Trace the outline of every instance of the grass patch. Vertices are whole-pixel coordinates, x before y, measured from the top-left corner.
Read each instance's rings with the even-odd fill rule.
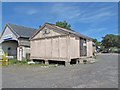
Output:
[[[9,65],[20,64],[27,64],[27,60],[19,61],[16,59],[13,59],[9,60]]]
[[[49,66],[46,64],[40,63],[30,64],[26,63],[29,61],[27,60],[18,61],[17,59],[12,59],[10,60],[9,61],[9,65],[21,65],[34,66]]]
[[[12,59],[10,60],[9,61],[9,65],[16,65],[21,66],[22,65],[28,67],[44,67],[49,66],[47,67],[52,68],[57,67],[57,65],[55,64],[49,64],[51,65],[42,63],[29,64],[28,63],[27,64],[28,60],[19,61],[16,59]]]

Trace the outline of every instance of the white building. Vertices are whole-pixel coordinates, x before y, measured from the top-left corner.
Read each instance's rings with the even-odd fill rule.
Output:
[[[26,58],[26,54],[29,53],[30,53],[30,44],[29,40],[30,36],[32,36],[36,31],[36,29],[26,27],[12,24],[6,24],[6,25],[1,35],[0,40],[0,56],[5,53],[8,53],[8,56],[12,56],[18,59],[18,60],[22,60]]]

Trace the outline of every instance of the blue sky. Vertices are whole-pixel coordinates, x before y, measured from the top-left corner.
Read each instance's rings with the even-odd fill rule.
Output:
[[[38,2],[34,3],[26,2],[13,2],[7,3],[9,2],[3,2],[2,5],[2,30],[0,31],[1,33],[6,23],[10,23],[27,26],[29,27],[38,28],[40,24],[41,25],[42,25],[46,22],[53,23],[53,24],[58,21],[62,21],[66,20],[67,22],[71,24],[71,28],[77,32],[78,32],[93,38],[97,38],[100,42],[102,38],[100,38],[104,36],[107,34],[118,34],[118,6],[117,2],[111,2],[113,3],[107,2],[76,2],[65,2],[62,3],[58,2],[49,2],[51,3],[43,2]]]

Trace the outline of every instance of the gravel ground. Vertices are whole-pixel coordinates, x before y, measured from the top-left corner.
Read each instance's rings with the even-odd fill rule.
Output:
[[[0,66],[0,89],[2,89],[2,68]]]
[[[28,66],[24,65],[20,66],[16,65],[4,67],[2,69],[2,87],[5,88],[117,88],[118,86],[118,55],[116,54],[101,54],[97,56],[97,62],[93,64],[78,64],[71,66],[64,66],[52,67],[48,68],[37,66]]]

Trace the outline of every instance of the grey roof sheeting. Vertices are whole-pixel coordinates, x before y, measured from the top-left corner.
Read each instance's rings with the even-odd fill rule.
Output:
[[[34,36],[35,33],[39,31],[39,30],[32,28],[22,26],[8,23],[7,25],[11,28],[12,28],[12,30],[18,35],[18,39],[20,37],[25,38],[29,38],[33,36]],[[85,38],[92,40],[93,39],[80,33],[78,33],[74,31],[68,30],[55,25],[55,24],[46,23],[42,26],[46,25],[46,24],[51,26],[57,29],[59,29],[70,33],[80,37]]]
[[[42,30],[42,28],[43,28],[47,25],[51,26],[52,28],[53,26],[53,29],[61,31],[67,32],[71,34],[75,35],[79,37],[84,38],[91,40],[93,40],[93,39],[80,33],[70,30],[66,29],[60,27],[55,25],[56,24],[45,23],[35,34],[34,33],[32,37],[30,37],[30,39],[31,41],[33,37],[38,33],[40,33],[38,32]]]
[[[20,36],[18,37],[29,38],[37,31],[37,29],[26,27],[13,24],[8,23],[7,25],[11,27],[15,32],[16,33]]]
[[[75,35],[79,37],[86,38],[92,40],[94,40],[92,38],[82,34],[81,33],[70,30],[62,28],[53,24],[46,23],[53,26],[62,30],[70,33]]]

